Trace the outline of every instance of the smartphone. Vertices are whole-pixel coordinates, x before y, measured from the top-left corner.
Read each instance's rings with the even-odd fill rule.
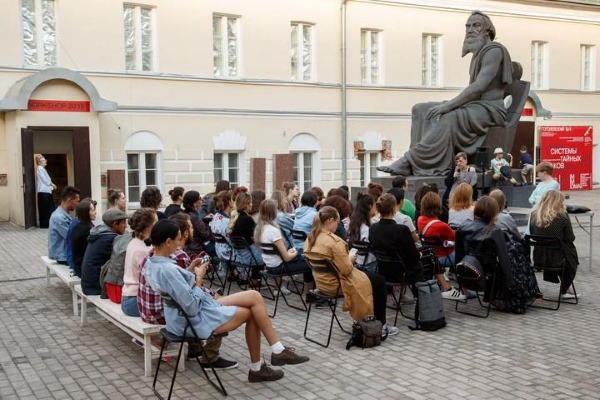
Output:
[[[349,252],[350,257],[351,256],[355,256],[357,254],[358,250],[359,249],[353,248],[351,248]]]

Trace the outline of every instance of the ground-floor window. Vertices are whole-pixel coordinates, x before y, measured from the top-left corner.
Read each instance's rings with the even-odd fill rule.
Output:
[[[159,176],[159,155],[155,152],[142,152],[138,153],[127,153],[127,196],[131,203],[138,203],[142,192],[148,187],[160,187]]]
[[[293,170],[293,180],[298,184],[302,191],[309,190],[313,185],[313,164],[314,152],[298,152],[296,153],[292,153],[294,157]]]
[[[240,154],[231,152],[219,152],[221,153],[214,152],[214,181],[215,183],[221,180],[225,180],[229,181],[232,188],[239,186],[240,182],[239,178],[240,176]]]
[[[366,151],[358,154],[358,158],[360,162],[360,186],[366,186],[373,178],[377,176],[377,171],[379,156],[379,152]]]

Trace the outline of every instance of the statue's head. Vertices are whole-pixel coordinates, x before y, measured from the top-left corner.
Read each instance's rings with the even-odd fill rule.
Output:
[[[496,35],[496,30],[491,20],[487,15],[480,11],[472,12],[465,25],[466,32],[463,44],[463,48],[462,57],[469,53],[476,53],[486,44],[490,41],[493,41]]]

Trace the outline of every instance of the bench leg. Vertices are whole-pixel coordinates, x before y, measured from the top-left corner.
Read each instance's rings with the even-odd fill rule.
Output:
[[[149,335],[145,335],[144,338],[144,365],[145,375],[146,377],[151,376],[152,376],[152,351],[151,336]]]
[[[73,308],[74,316],[77,317],[78,315],[78,298],[77,294],[73,289],[72,292],[72,296]]]
[[[82,297],[81,300],[81,320],[80,325],[83,326],[87,321],[87,303],[86,299]]]
[[[50,283],[50,269],[47,265],[46,270],[46,287],[49,287]]]

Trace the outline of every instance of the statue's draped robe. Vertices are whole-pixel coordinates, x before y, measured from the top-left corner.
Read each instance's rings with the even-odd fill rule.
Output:
[[[481,146],[490,127],[505,125],[507,113],[503,99],[497,100],[478,100],[470,102],[437,118],[427,119],[426,115],[430,108],[441,103],[436,102],[420,103],[413,107],[412,112],[411,144],[409,150],[405,155],[412,168],[413,175],[418,176],[445,175],[453,165],[454,154],[459,151],[463,151],[469,154],[473,154],[477,147]],[[505,47],[498,43],[492,42],[482,48],[477,55],[472,58],[470,69],[470,84],[474,81],[481,70],[483,57],[490,49],[499,48],[503,54],[500,72],[503,84],[508,85],[512,82],[512,68],[510,56]]]

